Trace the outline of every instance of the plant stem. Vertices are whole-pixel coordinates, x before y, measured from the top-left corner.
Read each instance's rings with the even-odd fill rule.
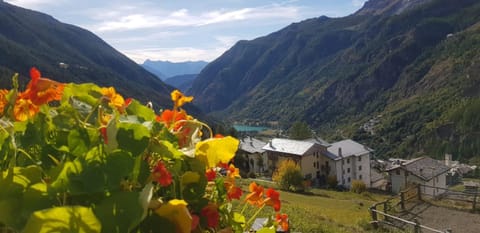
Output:
[[[265,204],[263,204],[250,218],[246,223],[245,226],[244,231],[248,230],[251,223],[261,211],[265,206]]]

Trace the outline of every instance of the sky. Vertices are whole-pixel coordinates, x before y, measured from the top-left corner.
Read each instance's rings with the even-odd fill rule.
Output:
[[[94,0],[4,0],[12,4],[48,14],[65,23],[76,25],[91,31],[131,59],[140,64],[147,59],[177,62],[202,60],[207,61],[213,61],[240,40],[249,40],[266,35],[279,30],[295,22],[324,15],[331,17],[342,17],[353,13],[361,7],[366,0],[201,0],[106,0],[102,1]]]

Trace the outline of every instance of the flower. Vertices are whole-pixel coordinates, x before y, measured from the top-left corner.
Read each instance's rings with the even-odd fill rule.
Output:
[[[236,199],[240,199],[240,196],[241,198],[243,192],[242,192],[241,188],[238,187],[232,184],[228,185],[227,186],[227,196],[228,200]]]
[[[186,103],[192,102],[193,98],[192,96],[186,96],[181,92],[178,90],[174,90],[171,94],[171,98],[174,103],[174,109],[176,109],[182,106]]]
[[[172,177],[170,173],[166,168],[163,162],[162,161],[158,161],[156,166],[155,167],[152,172],[152,174],[154,178],[160,185],[164,187],[169,186],[172,182]]]
[[[276,210],[274,211],[279,211],[280,209],[281,203],[279,197],[279,193],[273,189],[271,188],[270,188],[266,191],[266,195],[267,197],[264,201],[265,204],[271,206]]]
[[[123,113],[126,107],[126,103],[124,99],[120,94],[116,93],[115,89],[113,87],[109,87],[107,88],[103,88],[102,87],[101,92],[105,99],[106,99],[109,101],[109,105],[114,108],[115,108],[121,113]]]
[[[234,156],[239,144],[238,140],[232,137],[228,136],[223,138],[213,138],[209,139],[199,142],[195,145],[195,154],[198,159],[204,162],[207,167],[210,168],[214,167],[220,162],[224,163],[228,163]]]
[[[207,226],[212,228],[216,228],[219,224],[219,222],[220,216],[216,205],[215,205],[211,203],[207,205],[201,210],[200,214],[207,219]]]
[[[254,182],[252,182],[249,186],[249,188],[250,194],[247,195],[245,199],[247,202],[253,205],[259,205],[261,202],[263,198],[264,187],[258,185]]]
[[[169,220],[176,225],[176,233],[190,233],[192,228],[192,218],[187,208],[188,203],[183,200],[173,199],[168,202],[168,203],[161,206],[157,209],[155,211],[156,214]]]
[[[192,118],[188,116],[184,110],[176,111],[178,110],[172,110],[166,109],[168,110],[164,110],[160,116],[157,116],[156,120],[165,124],[166,127],[175,131],[179,130],[181,127],[185,125],[185,122],[180,122]]]
[[[5,89],[1,89],[0,92],[0,116],[3,115],[3,114],[5,107],[8,103],[7,97],[6,97],[9,91]]]
[[[230,178],[240,177],[239,169],[237,168],[232,164],[230,164],[227,171],[227,176]]]
[[[276,216],[276,221],[282,229],[284,231],[288,231],[289,227],[288,216],[287,214],[283,214],[277,213]]]
[[[30,74],[31,80],[27,86],[26,90],[20,94],[20,98],[26,99],[30,99],[32,103],[36,105],[40,105],[56,100],[61,100],[64,88],[64,84],[51,80],[47,78],[42,78],[39,70],[34,67],[30,68]]]
[[[216,173],[212,168],[208,168],[210,169],[207,169],[205,174],[207,178],[207,181],[213,181],[216,177]]]
[[[33,103],[30,99],[20,98],[18,98],[15,103],[14,110],[13,108],[14,119],[17,121],[25,121],[34,117],[39,111],[39,107]]]

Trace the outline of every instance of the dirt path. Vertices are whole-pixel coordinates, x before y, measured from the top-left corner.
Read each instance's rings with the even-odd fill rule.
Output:
[[[403,214],[403,218],[411,220],[417,218],[419,222],[423,225],[436,229],[444,231],[448,229],[451,229],[453,233],[480,233],[480,214],[469,213],[469,212],[450,209],[443,207],[438,207],[426,202],[416,202],[418,203],[413,203],[407,206],[407,212]],[[423,232],[429,232],[428,230]]]

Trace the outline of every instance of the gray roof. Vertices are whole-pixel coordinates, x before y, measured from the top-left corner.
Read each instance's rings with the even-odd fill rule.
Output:
[[[403,169],[420,178],[427,181],[442,174],[447,172],[450,168],[440,161],[425,156],[410,160],[400,165],[395,165],[386,171],[391,171],[397,169]]]
[[[313,138],[305,139],[304,141],[310,142],[317,143],[326,147],[330,146],[330,144],[326,141],[321,138],[317,137],[315,137]]]
[[[346,139],[348,140],[343,140],[338,142],[332,143],[330,147],[327,148],[328,152],[329,152],[334,155],[335,155],[335,159],[340,159],[340,157],[342,156],[343,157],[357,156],[372,152],[373,151],[372,149],[361,144],[350,139]],[[341,154],[343,155],[339,156],[339,148],[341,148]]]
[[[271,140],[263,147],[264,150],[284,153],[302,156],[303,155],[315,145],[319,143],[304,141],[288,139],[275,138]]]
[[[266,152],[264,151],[266,150],[262,149],[267,143],[252,137],[245,137],[240,140],[240,142],[239,149],[245,151],[249,153],[261,153]]]

